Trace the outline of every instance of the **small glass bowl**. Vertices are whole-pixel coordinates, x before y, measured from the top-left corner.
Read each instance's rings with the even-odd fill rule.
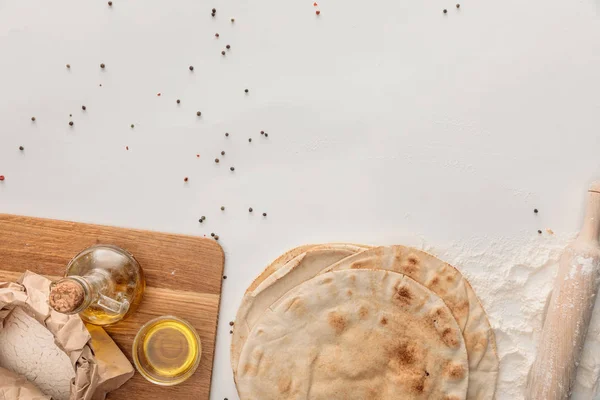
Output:
[[[135,366],[139,373],[146,379],[155,384],[163,386],[172,386],[183,382],[193,375],[200,362],[202,350],[201,342],[195,328],[185,320],[170,315],[156,318],[149,321],[140,328],[133,342],[132,353]]]

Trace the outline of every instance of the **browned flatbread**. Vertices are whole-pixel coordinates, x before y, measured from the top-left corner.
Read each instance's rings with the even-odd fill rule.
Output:
[[[287,400],[321,399],[335,400],[448,399],[458,400],[466,398],[469,371],[466,348],[459,327],[444,302],[429,290],[402,274],[380,270],[347,270],[327,273],[309,280],[291,290],[265,311],[251,332],[243,349],[238,367],[237,387],[242,400]]]

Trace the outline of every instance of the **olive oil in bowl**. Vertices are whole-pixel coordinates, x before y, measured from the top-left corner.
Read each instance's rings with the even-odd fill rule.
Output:
[[[136,335],[133,345],[133,355],[134,363],[139,373],[151,382],[159,385],[168,386],[179,384],[189,378],[195,371],[199,364],[201,356],[201,343],[195,328],[185,321],[173,316],[164,316],[152,320],[145,324]]]

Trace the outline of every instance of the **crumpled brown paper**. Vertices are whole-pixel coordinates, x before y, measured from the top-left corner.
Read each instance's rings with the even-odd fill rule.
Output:
[[[99,327],[91,326],[89,331],[79,316],[60,314],[50,308],[47,301],[48,297],[50,280],[27,270],[19,279],[17,283],[0,282],[0,329],[3,329],[3,322],[17,306],[23,308],[54,335],[56,345],[68,355],[75,371],[75,378],[71,380],[70,400],[104,400],[107,393],[119,387],[134,375],[134,371],[131,364],[105,331]],[[0,367],[0,398],[8,400],[41,400],[51,399],[24,378],[14,373]]]

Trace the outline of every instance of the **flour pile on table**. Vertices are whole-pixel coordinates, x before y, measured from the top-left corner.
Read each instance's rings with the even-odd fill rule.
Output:
[[[487,312],[495,332],[500,360],[500,371],[496,396],[498,400],[523,400],[528,372],[534,360],[543,320],[544,310],[552,289],[560,255],[570,240],[574,238],[575,234],[564,235],[538,236],[526,240],[510,239],[503,239],[490,242],[484,238],[476,238],[463,242],[454,243],[448,247],[424,248],[429,252],[457,267],[468,279],[476,291]],[[600,378],[600,306],[597,302],[590,325],[572,397],[573,400],[600,400],[600,394],[598,389]]]

